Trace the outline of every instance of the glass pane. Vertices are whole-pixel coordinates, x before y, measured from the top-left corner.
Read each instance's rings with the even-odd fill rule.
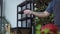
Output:
[[[31,27],[31,20],[29,20],[31,19],[27,20],[27,27]]]
[[[21,21],[18,21],[18,27],[21,27]]]
[[[18,19],[21,19],[21,14],[18,14]]]
[[[26,17],[26,15],[24,14],[22,14],[22,18]]]
[[[27,8],[30,9],[30,4],[31,3],[27,4]]]
[[[26,27],[26,21],[23,21],[22,23],[22,27]]]
[[[31,10],[33,10],[33,3],[31,3]]]
[[[26,9],[25,5],[24,7],[23,5],[22,10]]]
[[[22,10],[20,9],[22,8],[18,7],[18,12]]]

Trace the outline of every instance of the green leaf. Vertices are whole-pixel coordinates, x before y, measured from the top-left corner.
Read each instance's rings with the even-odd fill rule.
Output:
[[[34,34],[40,34],[41,32],[40,31],[36,31],[36,33]]]
[[[46,28],[44,31],[45,34],[47,34],[50,30]]]
[[[40,30],[41,26],[40,24],[36,26],[36,30]]]

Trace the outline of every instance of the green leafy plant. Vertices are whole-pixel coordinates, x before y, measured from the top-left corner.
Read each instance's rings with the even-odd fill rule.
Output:
[[[54,20],[54,16],[53,13],[50,16],[44,18],[35,17],[34,21],[35,20],[36,23],[36,32],[39,32],[35,34],[40,34],[42,32],[40,31],[41,26],[42,26],[48,23],[53,23]],[[35,0],[35,4],[37,4],[36,7],[37,8],[36,12],[43,12],[47,8],[48,4],[51,0]],[[46,29],[44,30],[45,31],[45,34],[47,34],[49,32],[49,29]],[[40,33],[39,33],[40,32]]]
[[[46,34],[50,31],[49,29],[45,29],[44,32]]]

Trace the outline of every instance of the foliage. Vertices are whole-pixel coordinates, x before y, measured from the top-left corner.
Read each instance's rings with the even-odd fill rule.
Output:
[[[37,5],[36,4],[37,9],[36,12],[42,12],[47,8],[48,4],[49,1],[47,0],[38,0],[40,1],[36,0],[35,1],[35,2]],[[52,22],[54,17],[54,15],[52,13],[50,16],[43,18],[36,17],[35,19],[37,23],[38,22],[41,23],[39,22],[44,23]],[[48,2],[47,3],[47,1],[48,1]]]
[[[41,26],[46,24],[49,23],[53,23],[54,17],[53,12],[50,16],[43,18],[35,17],[35,19],[34,19],[36,23],[36,31],[37,33],[36,34],[40,34],[42,32],[40,30]],[[36,12],[42,12],[47,8],[48,4],[51,0],[35,0],[36,7],[35,5],[36,9],[37,7]],[[45,33],[49,32],[49,30],[47,29],[45,29]],[[39,33],[39,32],[40,32],[40,33]]]

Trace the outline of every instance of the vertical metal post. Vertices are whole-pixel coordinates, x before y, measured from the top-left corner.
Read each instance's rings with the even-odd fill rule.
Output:
[[[18,34],[18,5],[17,7],[17,34]]]
[[[26,29],[27,27],[27,14],[26,16]],[[27,8],[27,4],[26,5],[26,10]],[[27,2],[27,0],[25,1]]]
[[[36,1],[32,0],[33,1],[33,11],[35,11],[35,10],[34,7],[35,8],[34,4],[35,2]],[[33,26],[34,31],[33,29],[34,33],[35,34],[36,29],[35,31],[35,25],[33,25]],[[33,17],[34,18],[35,18],[34,14]],[[35,23],[34,22],[34,24],[35,24]]]
[[[33,22],[33,34],[35,34],[35,26]],[[34,4],[35,2],[36,1],[32,0],[33,4],[33,11],[35,11],[34,8],[35,8]],[[34,18],[35,18],[34,14],[33,17]]]
[[[18,27],[18,5],[17,7],[17,29]]]
[[[30,19],[31,20],[31,34],[32,34],[32,19]],[[31,4],[33,4],[30,2],[30,10],[32,10],[32,7]],[[30,18],[32,18],[32,15],[30,15]],[[31,0],[30,0],[31,1]]]
[[[23,27],[23,22],[21,20],[21,27]],[[21,13],[21,19],[23,15]],[[22,8],[21,6],[21,10],[22,12]]]

